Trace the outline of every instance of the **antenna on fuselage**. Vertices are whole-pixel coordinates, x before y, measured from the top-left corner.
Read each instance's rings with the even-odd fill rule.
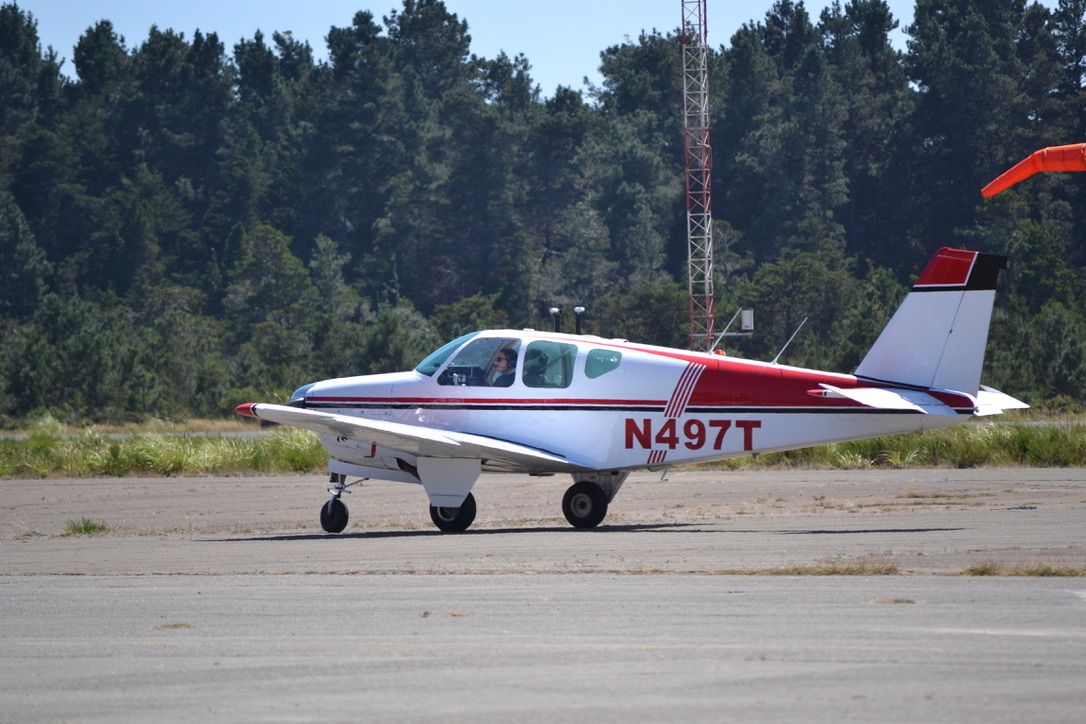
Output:
[[[777,365],[780,357],[798,334],[800,330],[809,318],[805,316],[791,336],[771,362],[771,364]]]
[[[582,317],[586,310],[584,306],[574,306],[573,311],[575,315],[575,331],[577,335],[582,335]]]

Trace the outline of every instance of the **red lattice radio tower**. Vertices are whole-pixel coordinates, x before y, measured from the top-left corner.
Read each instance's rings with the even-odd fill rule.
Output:
[[[714,328],[713,247],[711,211],[711,150],[709,138],[708,77],[708,57],[706,23],[706,0],[682,0],[682,23],[680,31],[683,64],[684,142],[687,212],[690,328],[690,349],[708,351],[713,347]]]

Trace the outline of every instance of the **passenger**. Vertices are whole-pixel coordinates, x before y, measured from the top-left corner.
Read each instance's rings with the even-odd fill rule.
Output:
[[[517,358],[517,354],[514,349],[500,349],[492,364],[492,370],[488,378],[490,381],[488,385],[498,387],[508,387],[512,385],[515,377],[515,370]]]
[[[546,382],[545,375],[549,362],[547,354],[537,349],[529,349],[526,355],[524,370],[524,382],[527,386],[534,387],[544,387],[548,386]]]

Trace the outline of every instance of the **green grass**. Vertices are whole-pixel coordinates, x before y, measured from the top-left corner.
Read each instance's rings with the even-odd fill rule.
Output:
[[[98,535],[107,533],[111,530],[109,526],[102,522],[96,521],[83,517],[80,521],[70,520],[66,523],[65,535],[69,536],[84,535]]]
[[[36,477],[167,476],[202,474],[305,473],[324,471],[328,459],[315,434],[282,426],[267,434],[242,438],[200,433],[165,434],[138,429],[127,437],[113,440],[94,428],[73,436],[58,425],[40,424],[28,430],[24,439],[0,439],[0,477]],[[849,469],[925,467],[965,468],[991,466],[1086,467],[1086,423],[1077,422],[1040,427],[1011,424],[971,423],[932,432],[890,436],[779,453],[731,458],[708,465],[716,469],[775,469],[800,468]]]
[[[96,432],[89,432],[73,437],[34,433],[24,440],[0,440],[0,476],[42,478],[46,477],[159,476],[202,474],[315,472],[324,469],[328,459],[316,436],[305,430],[278,428],[269,434],[248,438],[229,438],[205,435],[164,435],[139,433],[123,439],[110,439]]]
[[[733,469],[790,468],[861,469],[866,468],[943,467],[966,468],[990,466],[1071,467],[1086,466],[1086,424],[1058,424],[1050,426],[1032,426],[1013,424],[969,423],[937,431],[889,436],[750,457],[731,458],[711,465]]]

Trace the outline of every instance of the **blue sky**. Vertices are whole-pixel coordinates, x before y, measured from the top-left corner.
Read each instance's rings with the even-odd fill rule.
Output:
[[[607,47],[637,38],[642,30],[667,32],[680,25],[680,0],[445,0],[446,7],[469,24],[473,54],[492,59],[502,50],[511,56],[522,52],[532,65],[532,76],[547,97],[559,83],[581,90],[584,76],[598,85],[599,53]],[[144,40],[151,25],[175,29],[191,39],[193,31],[216,32],[230,51],[238,40],[251,37],[258,28],[268,37],[275,30],[291,30],[296,38],[308,41],[319,59],[326,59],[324,38],[331,26],[348,26],[356,10],[370,10],[378,20],[395,8],[402,8],[402,0],[320,0],[308,2],[276,0],[190,0],[167,2],[146,0],[17,0],[19,6],[35,15],[43,47],[52,46],[61,58],[68,59],[62,70],[73,76],[72,49],[82,33],[100,19],[109,19],[130,49]],[[726,44],[736,29],[749,20],[762,20],[772,0],[708,0],[709,42],[714,48]],[[889,0],[890,7],[903,28],[911,21],[913,0]],[[807,9],[814,18],[829,1],[809,0]],[[904,37],[899,30],[894,42],[904,48]]]

